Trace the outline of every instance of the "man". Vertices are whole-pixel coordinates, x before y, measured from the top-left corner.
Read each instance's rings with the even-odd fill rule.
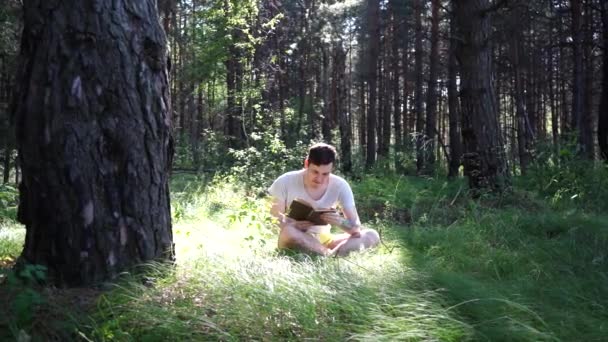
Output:
[[[276,179],[268,190],[273,199],[271,214],[279,219],[280,231],[278,242],[278,248],[292,248],[307,251],[326,256],[333,255],[345,256],[353,251],[362,250],[376,246],[380,241],[378,233],[371,229],[362,229],[356,208],[353,193],[348,183],[342,178],[332,173],[333,168],[336,157],[336,151],[333,146],[319,142],[310,148],[302,170],[288,172]],[[336,203],[340,206],[342,213],[334,212],[321,214],[321,217],[328,225],[316,225],[308,221],[296,221],[286,216],[286,210],[295,198],[302,199],[312,205],[314,209],[329,208],[336,208]],[[330,234],[330,225],[341,228],[345,233],[334,235]]]

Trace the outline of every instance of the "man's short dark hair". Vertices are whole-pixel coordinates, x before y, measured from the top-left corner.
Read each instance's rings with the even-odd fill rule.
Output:
[[[328,144],[322,143],[316,143],[309,148],[308,155],[308,162],[312,164],[319,165],[326,165],[331,163],[335,163],[337,157],[337,153],[335,147]]]

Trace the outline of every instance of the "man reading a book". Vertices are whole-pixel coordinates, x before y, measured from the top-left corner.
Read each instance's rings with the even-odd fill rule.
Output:
[[[278,248],[289,248],[298,249],[326,256],[333,255],[345,256],[351,252],[366,249],[376,246],[380,241],[378,233],[374,230],[362,228],[357,212],[351,187],[342,177],[332,174],[333,169],[336,158],[336,149],[332,146],[321,142],[310,147],[304,166],[302,170],[288,172],[277,178],[269,188],[269,192],[273,199],[271,214],[279,219],[280,231],[278,243]],[[344,233],[334,234],[330,233],[331,226],[338,227]],[[302,216],[302,211],[306,212],[306,206],[313,207]],[[337,204],[341,208],[341,212],[335,209]]]

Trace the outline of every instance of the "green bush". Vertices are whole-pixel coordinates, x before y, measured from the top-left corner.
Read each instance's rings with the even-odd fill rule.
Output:
[[[580,158],[576,153],[575,147],[571,145],[565,145],[556,156],[554,151],[541,148],[537,160],[531,165],[529,174],[520,180],[521,185],[531,190],[535,190],[549,202],[555,209],[582,209],[600,212],[608,210],[608,192],[602,190],[608,187],[608,166],[604,164],[599,165],[591,161]]]
[[[0,187],[0,223],[7,220],[12,221],[16,221],[18,198],[18,190],[14,187],[8,184],[2,184]]]

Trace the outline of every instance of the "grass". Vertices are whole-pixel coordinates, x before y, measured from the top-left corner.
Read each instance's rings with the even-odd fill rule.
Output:
[[[310,257],[306,255],[280,253],[275,250],[276,234],[266,200],[243,189],[235,178],[208,178],[181,174],[172,181],[172,204],[177,260],[175,265],[147,265],[145,274],[127,275],[108,291],[92,293],[84,314],[55,316],[64,328],[49,324],[43,325],[57,336],[103,341],[220,340],[411,341],[539,341],[604,340],[608,325],[608,217],[577,206],[565,211],[563,202],[557,207],[543,194],[517,189],[511,194],[499,197],[489,195],[478,201],[469,200],[464,183],[395,176],[367,177],[353,186],[365,223],[381,231],[384,244],[378,249],[343,259]],[[23,229],[14,225],[0,231],[0,257],[16,257],[23,238]],[[28,322],[12,326],[8,335],[14,338],[21,333],[42,337],[50,335],[35,328],[41,317],[33,315]],[[48,312],[65,308],[56,291],[50,295],[42,292],[47,302],[30,306],[31,310]]]

